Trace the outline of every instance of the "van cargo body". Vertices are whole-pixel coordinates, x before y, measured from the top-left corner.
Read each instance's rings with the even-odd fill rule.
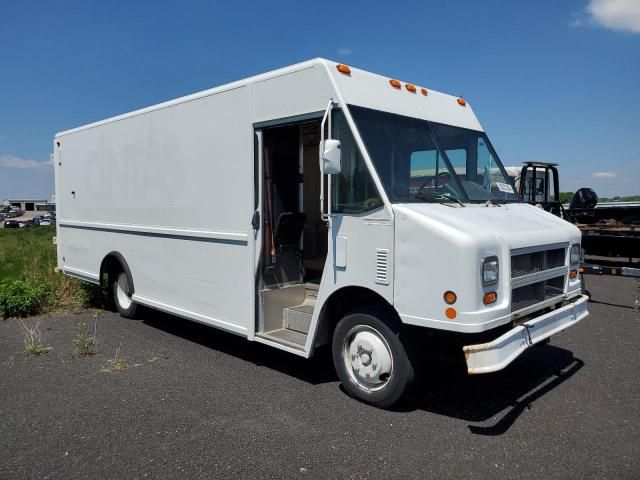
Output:
[[[319,346],[330,343],[336,370],[348,393],[377,406],[389,406],[402,397],[421,365],[413,351],[427,348],[408,344],[406,331],[417,329],[431,337],[455,338],[459,346],[452,352],[466,362],[469,374],[501,370],[528,347],[581,320],[588,314],[577,274],[581,234],[575,226],[521,201],[468,102],[462,99],[321,59],[316,59],[57,134],[54,141],[58,268],[68,275],[109,286],[120,314],[132,318],[140,304],[219,328],[306,358]]]

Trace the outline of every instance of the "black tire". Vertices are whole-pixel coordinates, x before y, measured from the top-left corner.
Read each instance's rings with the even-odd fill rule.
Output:
[[[414,369],[409,356],[399,337],[399,328],[395,325],[384,321],[385,316],[384,311],[376,309],[364,309],[352,312],[339,321],[333,333],[332,346],[332,353],[335,370],[345,390],[353,397],[375,406],[385,408],[392,406],[401,400],[414,381]],[[354,345],[355,337],[362,332],[380,336],[392,361],[392,367],[390,373],[381,375],[373,381],[380,381],[385,376],[385,383],[370,388],[361,384],[367,382],[360,373],[360,369],[354,369],[352,358],[358,355],[350,355],[347,351],[350,345]],[[372,353],[366,357],[375,369],[376,354]]]
[[[111,284],[112,295],[114,303],[118,312],[122,317],[131,319],[135,318],[138,306],[137,303],[130,299],[131,295],[128,291],[128,279],[126,273],[122,271],[116,271]],[[126,285],[118,286],[119,279],[121,281],[126,281]],[[128,302],[123,297],[123,292],[127,292],[125,297],[129,299]]]

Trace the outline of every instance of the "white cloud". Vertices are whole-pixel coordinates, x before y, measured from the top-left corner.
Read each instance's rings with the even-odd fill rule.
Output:
[[[351,49],[349,48],[343,47],[338,49],[338,54],[343,56],[347,56],[352,54],[353,53]]]
[[[640,33],[640,0],[590,0],[584,11],[574,15],[574,17],[568,24],[573,27],[579,27],[587,25],[595,25],[604,27],[613,30],[626,31],[636,33]]]
[[[607,171],[601,171],[599,172],[594,172],[592,175],[593,178],[613,178],[618,176],[615,172]]]
[[[48,168],[53,164],[49,161],[40,161],[29,159],[24,158],[8,154],[10,155],[0,155],[0,168],[34,169]]]

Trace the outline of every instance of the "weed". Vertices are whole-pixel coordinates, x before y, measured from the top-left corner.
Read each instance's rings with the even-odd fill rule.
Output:
[[[79,281],[77,284],[75,291],[75,298],[85,307],[90,307],[95,306],[103,308],[108,305],[109,299],[107,288],[89,282]]]
[[[97,338],[97,323],[94,323],[94,330],[92,336],[85,321],[82,321],[78,323],[76,336],[73,341],[75,352],[75,356],[78,357],[92,356],[96,354]]]
[[[127,365],[124,359],[119,356],[120,346],[119,346],[113,359],[108,360],[107,366],[102,368],[102,372],[111,373],[117,372],[126,369]]]
[[[21,280],[11,280],[0,283],[0,317],[25,317],[29,315],[37,314],[40,310],[42,305],[46,302],[48,296],[51,291],[51,286],[45,283],[31,284]]]
[[[50,350],[51,347],[45,346],[42,334],[39,328],[39,321],[32,327],[28,327],[24,322],[20,321],[21,326],[23,331],[25,348],[28,353],[35,355],[40,355],[46,353]]]

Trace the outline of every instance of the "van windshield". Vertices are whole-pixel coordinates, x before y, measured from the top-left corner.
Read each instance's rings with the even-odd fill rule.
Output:
[[[520,202],[520,198],[515,192],[512,181],[506,172],[484,132],[446,125],[357,106],[349,105],[350,111],[376,169],[391,201],[397,203],[434,201],[443,202]]]

